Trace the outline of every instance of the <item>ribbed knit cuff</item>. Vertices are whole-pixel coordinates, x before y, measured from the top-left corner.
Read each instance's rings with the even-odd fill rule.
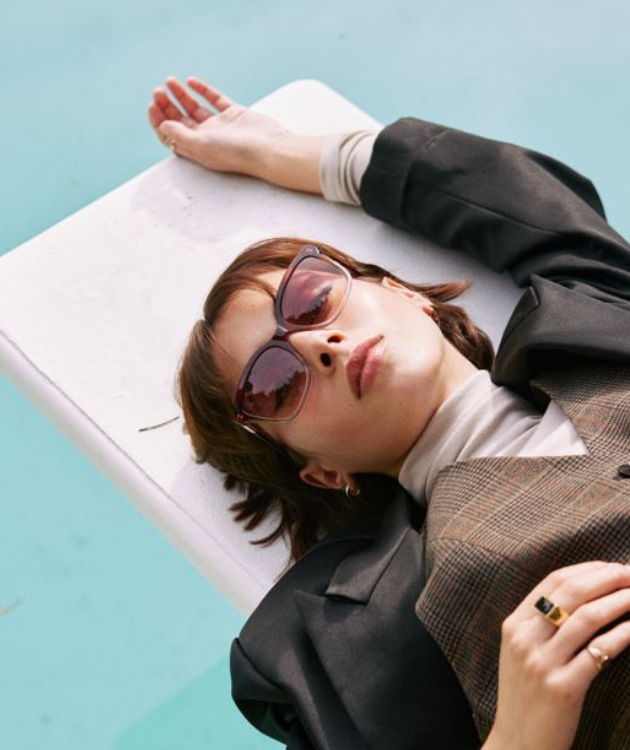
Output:
[[[361,130],[349,132],[331,134],[325,142],[321,153],[320,164],[320,181],[323,197],[328,201],[344,203],[360,206],[359,191],[361,181],[371,157],[373,146],[379,131],[369,130]]]

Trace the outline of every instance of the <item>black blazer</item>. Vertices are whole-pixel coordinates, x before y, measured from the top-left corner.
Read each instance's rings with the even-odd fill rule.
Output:
[[[392,491],[382,518],[364,519],[323,541],[294,565],[266,596],[233,643],[231,654],[232,696],[245,717],[261,731],[287,744],[289,750],[422,750],[462,750],[480,745],[468,704],[447,661],[412,611],[423,585],[423,512],[400,487]],[[497,354],[491,380],[532,399],[528,381],[551,365],[578,355],[610,361],[630,361],[630,245],[607,224],[600,199],[590,181],[549,156],[412,118],[402,118],[380,132],[360,188],[361,205],[368,214],[448,248],[463,249],[497,272],[507,271],[524,291],[506,327]]]

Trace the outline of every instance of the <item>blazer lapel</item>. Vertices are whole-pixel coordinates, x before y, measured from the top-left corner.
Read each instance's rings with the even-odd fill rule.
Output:
[[[375,698],[383,695],[383,680],[391,671],[391,650],[385,646],[385,639],[392,638],[391,625],[400,616],[390,608],[386,609],[381,602],[370,607],[374,591],[409,532],[413,533],[413,561],[409,567],[416,567],[417,576],[416,597],[422,587],[421,573],[424,556],[423,537],[412,528],[413,499],[401,488],[395,492],[386,510],[372,544],[345,557],[337,567],[323,595],[298,590],[294,591],[294,600],[308,637],[333,688],[360,737],[370,739],[367,745],[372,748],[374,738],[383,738],[389,730],[383,712],[382,701],[374,705]],[[413,613],[414,596],[410,596],[407,608],[416,626],[417,622]],[[414,579],[408,568],[408,580]]]
[[[630,363],[630,336],[625,335],[630,325],[630,309],[620,306],[619,302],[604,304],[601,300],[541,277],[533,276],[531,285],[523,293],[508,322],[499,345],[493,371],[493,381],[499,385],[507,385],[529,399],[531,372],[545,371],[553,367],[553,363],[575,355],[591,361],[605,362],[609,361]]]
[[[400,486],[393,496],[385,511],[380,525],[375,535],[373,544],[343,559],[332,576],[325,593],[326,597],[367,604],[375,586],[400,545],[411,524],[410,513],[411,498]],[[420,508],[422,519],[424,516],[424,508]]]
[[[619,441],[622,445],[627,441],[628,426],[630,422],[630,407],[627,396],[630,377],[628,363],[598,363],[595,370],[593,360],[574,356],[559,369],[534,378],[531,382],[532,392],[536,399],[540,401],[540,394],[545,393],[545,401],[551,399],[561,407],[586,445],[592,458],[610,459],[610,447]],[[603,409],[602,392],[617,405],[615,409]]]

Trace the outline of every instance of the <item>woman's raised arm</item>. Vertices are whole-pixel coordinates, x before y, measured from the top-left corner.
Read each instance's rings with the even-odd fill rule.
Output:
[[[371,216],[447,247],[465,250],[497,272],[509,271],[518,286],[527,286],[534,274],[566,285],[585,284],[598,289],[594,296],[619,304],[619,300],[630,302],[630,245],[607,223],[599,196],[590,181],[559,161],[526,148],[486,138],[411,117],[401,118],[380,131],[360,187],[361,206]],[[322,194],[319,173],[321,152],[327,136],[303,136],[294,134],[269,117],[251,111],[211,85],[196,78],[187,79],[188,86],[208,104],[202,107],[174,77],[166,83],[181,112],[160,88],[155,89],[147,113],[159,140],[179,154],[212,170],[244,173],[289,189]]]

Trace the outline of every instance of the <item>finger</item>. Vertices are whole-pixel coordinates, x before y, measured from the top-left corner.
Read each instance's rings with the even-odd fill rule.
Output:
[[[180,111],[169,98],[166,93],[161,87],[158,87],[153,90],[154,101],[162,110],[166,118],[178,121],[182,119],[183,115]]]
[[[557,589],[560,584],[574,576],[590,571],[599,569],[609,564],[603,561],[587,561],[589,562],[580,563],[555,570],[543,579],[523,600],[513,612],[509,619],[519,621],[530,619],[533,612],[533,606],[538,599],[542,596],[549,596],[549,592]]]
[[[180,123],[175,122],[171,120],[166,120],[159,126],[159,130],[165,144],[172,150],[175,155],[182,156],[186,158],[192,158],[195,140],[195,131]]]
[[[606,565],[571,576],[563,582],[553,591],[548,595],[551,602],[559,606],[571,615],[581,606],[612,593],[621,588],[630,586],[630,566],[626,566],[619,563],[607,563]],[[545,635],[549,637],[557,631],[557,627],[550,621],[535,611],[531,614],[536,616],[536,630],[541,636]],[[566,627],[566,622],[561,628]]]
[[[587,687],[602,671],[596,659],[585,647],[575,657],[562,671],[562,676],[567,680],[567,684],[572,684]],[[625,651],[630,645],[630,622],[624,622],[609,631],[594,638],[588,645],[594,647],[610,658],[606,665]]]
[[[160,133],[159,128],[160,124],[166,119],[162,109],[155,104],[155,102],[151,102],[148,106],[147,112],[149,121],[160,142],[164,142],[164,136]]]
[[[624,588],[584,604],[577,608],[561,628],[559,633],[544,646],[545,650],[553,650],[556,658],[567,664],[574,655],[600,631],[630,612],[630,588]]]
[[[186,82],[191,88],[202,96],[214,107],[219,111],[223,111],[237,102],[234,101],[225,94],[216,88],[195,77],[189,77]]]
[[[609,563],[604,566],[593,570],[589,570],[571,577],[560,584],[555,591],[551,592],[552,601],[556,602],[571,613],[581,606],[598,598],[630,585],[630,567],[619,563]]]
[[[150,123],[154,130],[158,138],[163,144],[167,145],[167,136],[160,129],[161,124],[169,121],[161,107],[153,102],[148,106],[148,115]],[[182,124],[192,128],[198,127],[196,126],[199,124],[187,117],[181,119]]]
[[[160,112],[163,119],[167,119],[167,115],[157,93],[157,90],[154,90],[153,95],[153,100],[151,104],[154,108]]]
[[[200,105],[198,101],[191,97],[188,93],[175,77],[169,77],[167,80],[167,85],[173,96],[177,99],[188,115],[191,118],[198,123],[202,123],[210,117],[211,113],[205,108]]]

